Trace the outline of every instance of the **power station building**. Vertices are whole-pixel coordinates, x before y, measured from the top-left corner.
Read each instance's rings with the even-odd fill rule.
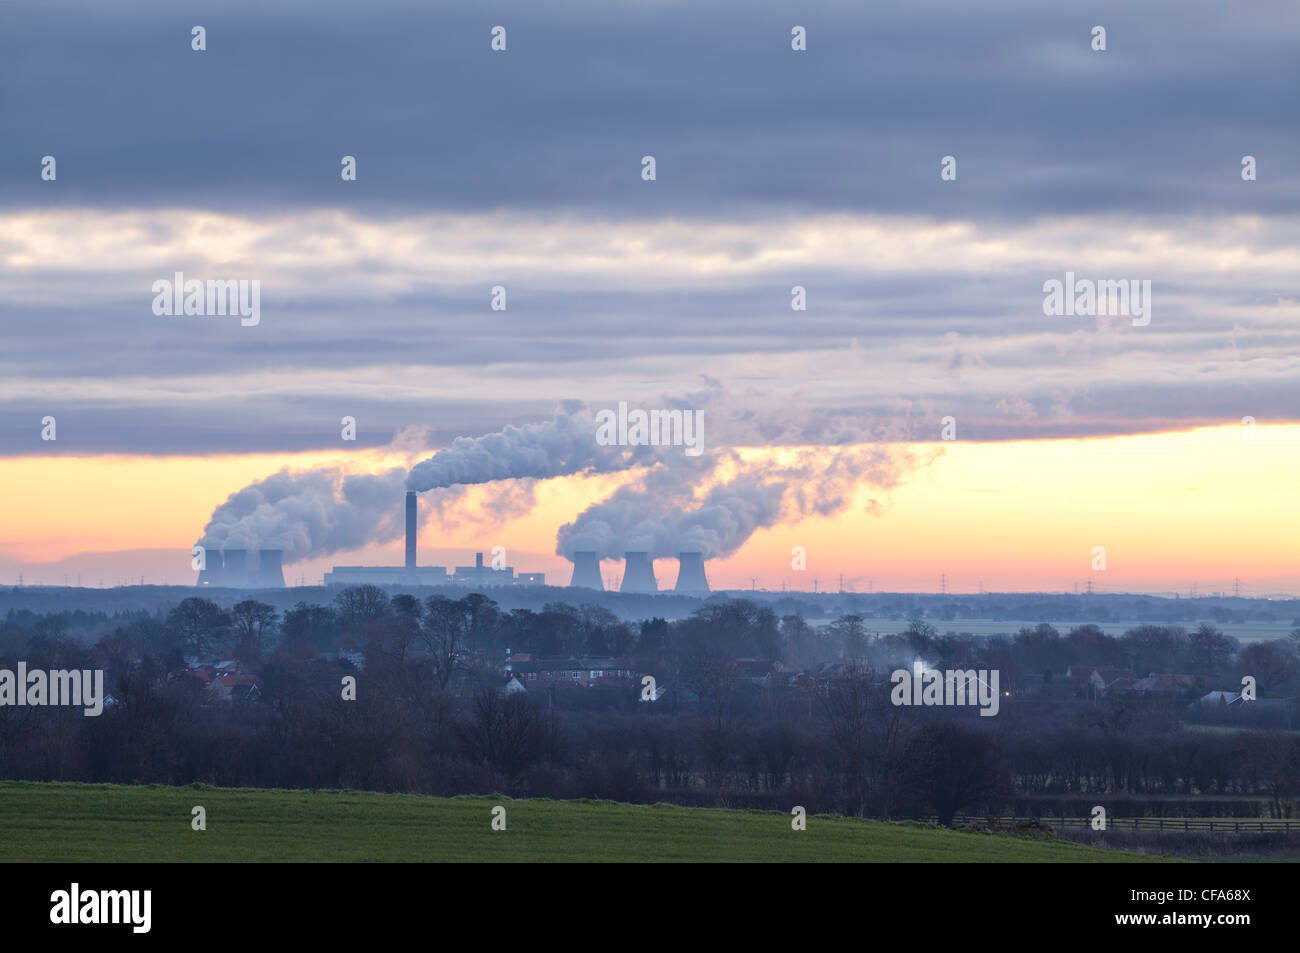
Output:
[[[625,565],[624,574],[619,589],[622,592],[651,593],[658,591],[658,585],[654,574],[652,562],[646,552],[627,552],[625,556]]]
[[[443,585],[448,584],[449,578],[445,567],[432,566],[418,567],[409,570],[404,567],[337,566],[324,574],[324,585],[328,587],[367,584],[383,586],[390,585]]]
[[[682,552],[678,554],[679,572],[674,591],[680,593],[708,593],[710,589],[705,572],[702,552]]]
[[[431,586],[448,584],[447,567],[437,566],[417,566],[417,494],[413,491],[407,491],[405,498],[405,565],[400,567],[337,566],[324,574],[324,586],[341,586],[362,584]]]
[[[282,566],[282,551],[271,549],[251,551],[232,548],[223,550],[207,549],[204,554],[204,568],[200,571],[196,585],[213,587],[267,589],[285,587]]]
[[[484,565],[484,554],[480,551],[476,556],[476,564],[472,566],[461,566],[456,568],[451,580],[453,584],[481,587],[514,585],[515,581],[515,572],[513,567],[505,567],[497,569]]]
[[[517,573],[510,565],[497,568],[484,564],[484,553],[477,553],[474,566],[457,566],[450,575],[444,566],[419,566],[417,562],[418,513],[416,492],[408,491],[405,497],[405,565],[397,567],[367,566],[337,566],[323,575],[326,587],[368,584],[383,586],[442,586],[450,584],[479,588],[525,585],[545,586],[545,573]],[[254,589],[284,588],[281,549],[248,550],[228,548],[206,550],[205,565],[196,582],[200,586]],[[660,591],[649,552],[635,551],[624,553],[624,571],[618,591],[649,595]],[[710,590],[705,571],[703,554],[699,552],[678,552],[679,571],[673,592],[688,594],[707,594]],[[604,591],[599,555],[594,551],[573,552],[573,571],[569,587]]]
[[[597,553],[593,551],[579,551],[574,553],[574,569],[569,588],[587,588],[600,591],[604,590]]]
[[[479,588],[519,585],[545,585],[545,573],[516,573],[513,567],[494,568],[484,564],[484,553],[476,553],[475,566],[458,566],[450,576],[445,566],[417,566],[417,538],[418,534],[417,495],[414,491],[407,491],[405,507],[405,565],[400,567],[338,566],[323,576],[326,587],[365,584],[423,586],[462,585]]]
[[[624,572],[619,588],[619,592],[645,594],[660,591],[654,572],[652,560],[647,552],[626,552],[624,556]],[[674,592],[690,594],[704,594],[710,591],[704,567],[703,556],[701,552],[680,552],[678,556],[679,570]],[[604,587],[600,571],[600,561],[595,551],[574,551],[573,556],[574,569],[569,588],[586,588],[603,591]]]

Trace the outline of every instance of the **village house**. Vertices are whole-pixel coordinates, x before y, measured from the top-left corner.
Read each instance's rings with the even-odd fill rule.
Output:
[[[1194,687],[1202,679],[1197,676],[1178,674],[1153,673],[1147,677],[1134,680],[1130,689],[1137,694],[1176,694],[1181,691]]]
[[[1135,674],[1132,670],[1106,667],[1074,665],[1068,668],[1066,675],[1073,689],[1080,694],[1104,695],[1110,692],[1120,692],[1129,690],[1135,680]]]
[[[613,680],[629,680],[638,676],[627,658],[588,658],[542,659],[522,653],[509,656],[501,668],[504,677],[517,679],[526,689],[557,684],[570,684],[588,687],[607,683]]]
[[[208,696],[214,700],[225,702],[252,701],[260,697],[260,680],[256,676],[243,674],[222,674],[214,677],[207,685]]]
[[[1203,706],[1226,706],[1238,704],[1241,700],[1240,692],[1216,690],[1208,693],[1201,697],[1198,703]]]
[[[206,700],[224,702],[254,700],[261,697],[260,685],[262,681],[256,676],[242,672],[242,663],[232,659],[209,659],[187,658],[188,668],[171,672],[168,677],[173,681],[192,685],[196,691],[202,691]]]
[[[797,670],[779,661],[747,658],[739,658],[735,660],[736,677],[753,684],[765,687],[770,685],[787,683],[790,676],[797,674]]]

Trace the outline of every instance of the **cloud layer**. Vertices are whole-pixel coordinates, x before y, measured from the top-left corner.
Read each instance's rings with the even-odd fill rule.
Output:
[[[713,436],[737,443],[782,441],[788,419],[817,442],[938,437],[940,418],[955,415],[961,440],[1143,432],[1238,420],[1296,420],[1300,367],[1300,165],[1294,91],[1300,87],[1300,9],[1284,0],[1237,3],[996,3],[758,3],[745,6],[677,2],[497,4],[490,13],[453,4],[228,4],[198,13],[153,0],[110,13],[89,1],[5,7],[0,52],[7,125],[0,167],[0,454],[292,451],[338,447],[340,417],[357,418],[357,446],[379,447],[408,424],[427,427],[432,444],[547,419],[557,400],[578,397],[597,407],[725,383],[728,405]],[[1042,315],[1042,282],[1065,275],[1153,281],[1152,324]],[[175,274],[262,281],[262,322],[153,316],[151,282]],[[489,28],[507,26],[508,52],[489,51]],[[1107,52],[1089,50],[1092,24],[1107,26]],[[795,22],[808,28],[808,52],[789,50]],[[340,181],[341,156],[357,156],[358,181]],[[189,49],[195,20],[208,28],[208,50]],[[58,443],[39,439],[45,415],[59,419]],[[957,181],[939,180],[942,156],[957,157]],[[1259,181],[1241,181],[1240,160],[1257,157]],[[641,181],[640,158],[656,156],[658,180]],[[40,180],[43,155],[58,158],[57,181]],[[490,288],[507,288],[508,310],[490,310]],[[790,311],[792,286],[807,288],[807,311]]]

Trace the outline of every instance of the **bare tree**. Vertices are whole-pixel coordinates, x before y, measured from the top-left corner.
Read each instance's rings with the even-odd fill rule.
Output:
[[[1005,796],[1010,783],[993,740],[986,732],[967,727],[953,720],[928,723],[918,731],[909,747],[908,767],[919,786],[922,796],[936,811],[939,825],[951,826],[957,812],[992,804]]]
[[[502,774],[511,783],[540,756],[543,744],[543,725],[537,705],[525,693],[506,694],[493,687],[486,687],[475,697],[471,719],[459,726],[459,732],[471,756]]]
[[[1246,742],[1248,754],[1248,769],[1269,798],[1272,816],[1279,818],[1285,816],[1283,804],[1300,792],[1300,740],[1288,732],[1272,731],[1267,733],[1251,734]]]
[[[812,684],[809,689],[828,717],[831,745],[844,775],[848,811],[863,814],[871,800],[881,816],[889,816],[903,793],[907,783],[902,771],[906,738],[903,709],[891,703],[889,684],[876,682],[872,668],[864,663],[852,662],[844,665],[838,674]]]
[[[699,696],[701,702],[712,714],[714,730],[722,733],[727,726],[727,720],[738,686],[736,661],[729,656],[717,653],[703,653],[692,659],[687,671],[688,680]]]
[[[462,657],[470,629],[470,620],[462,603],[437,595],[428,597],[425,604],[425,613],[420,626],[420,639],[432,657],[435,678],[441,690],[445,691],[455,672],[464,668]]]
[[[418,599],[408,594],[398,594],[391,600],[392,612],[379,626],[372,630],[370,643],[367,647],[367,652],[384,651],[400,662],[405,658],[412,644],[418,641],[420,636],[420,625],[423,614],[423,607]]]
[[[859,815],[864,812],[869,788],[869,767],[872,745],[873,699],[876,689],[871,680],[871,670],[865,666],[850,664],[845,666],[843,674],[826,680],[813,688],[829,720],[832,745],[838,757],[840,769],[844,777],[850,812]]]
[[[277,610],[271,605],[255,600],[243,600],[229,611],[235,633],[237,646],[245,646],[258,656],[262,655],[265,641],[270,632],[274,630],[278,615]]]
[[[334,598],[339,621],[347,632],[365,633],[369,627],[383,619],[391,613],[390,597],[380,588],[369,584],[347,587]]]
[[[866,653],[867,643],[866,632],[862,616],[850,614],[836,619],[829,627],[833,637],[839,644],[845,658],[853,660],[861,659]]]
[[[1297,669],[1297,660],[1287,644],[1280,641],[1256,642],[1243,647],[1238,655],[1237,666],[1240,675],[1251,675],[1257,679],[1259,689],[1266,692],[1275,691],[1295,677]]]
[[[205,649],[212,650],[221,642],[229,627],[229,617],[216,602],[195,596],[184,599],[169,613],[168,624],[180,637],[182,643],[191,646],[196,655],[202,655]]]

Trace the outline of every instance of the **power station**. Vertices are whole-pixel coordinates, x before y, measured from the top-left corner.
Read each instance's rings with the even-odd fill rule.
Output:
[[[624,571],[619,591],[627,593],[648,594],[660,591],[653,567],[653,562],[647,552],[636,551],[624,553]],[[674,592],[692,594],[707,594],[710,590],[704,568],[703,555],[699,552],[680,552],[678,556],[679,570]],[[601,577],[598,554],[593,551],[574,551],[573,556],[574,569],[569,588],[585,588],[603,591],[604,587]]]
[[[483,552],[477,552],[474,566],[457,566],[450,575],[444,566],[418,566],[417,559],[418,517],[416,491],[407,491],[405,498],[405,565],[397,567],[337,566],[323,576],[326,587],[362,584],[424,586],[461,585],[478,588],[520,585],[545,585],[545,573],[516,573],[514,567],[485,565]]]
[[[413,490],[405,493],[405,565],[398,567],[350,566],[337,566],[324,574],[324,583],[327,587],[365,584],[386,585],[435,586],[446,585],[449,580],[446,566],[417,566],[418,518],[417,495]]]
[[[625,566],[623,578],[620,587],[620,592],[652,593],[658,591],[658,585],[654,575],[652,563],[646,552],[627,552],[625,556]]]
[[[199,574],[197,585],[216,587],[266,589],[285,587],[282,565],[282,550],[272,549],[252,551],[231,548],[224,550],[206,550],[205,555],[205,567]]]
[[[514,567],[485,565],[483,552],[478,552],[473,566],[457,566],[450,575],[445,566],[418,566],[418,512],[416,491],[405,493],[405,558],[403,566],[337,566],[323,575],[326,587],[365,584],[388,586],[427,586],[462,585],[477,588],[522,585],[545,585],[545,573],[516,573]],[[229,548],[207,550],[204,569],[199,572],[197,586],[255,589],[284,588],[283,550]],[[624,570],[619,592],[651,595],[660,591],[650,554],[645,551],[624,552]],[[688,594],[706,594],[710,591],[702,552],[678,552],[678,575],[673,592]],[[573,552],[573,573],[568,587],[604,591],[599,555],[594,551]]]
[[[678,554],[679,572],[674,591],[680,593],[706,593],[710,591],[709,586],[705,573],[702,552],[682,552]]]
[[[603,591],[604,587],[600,573],[599,562],[596,551],[580,551],[573,554],[574,569],[569,588],[585,588]]]

